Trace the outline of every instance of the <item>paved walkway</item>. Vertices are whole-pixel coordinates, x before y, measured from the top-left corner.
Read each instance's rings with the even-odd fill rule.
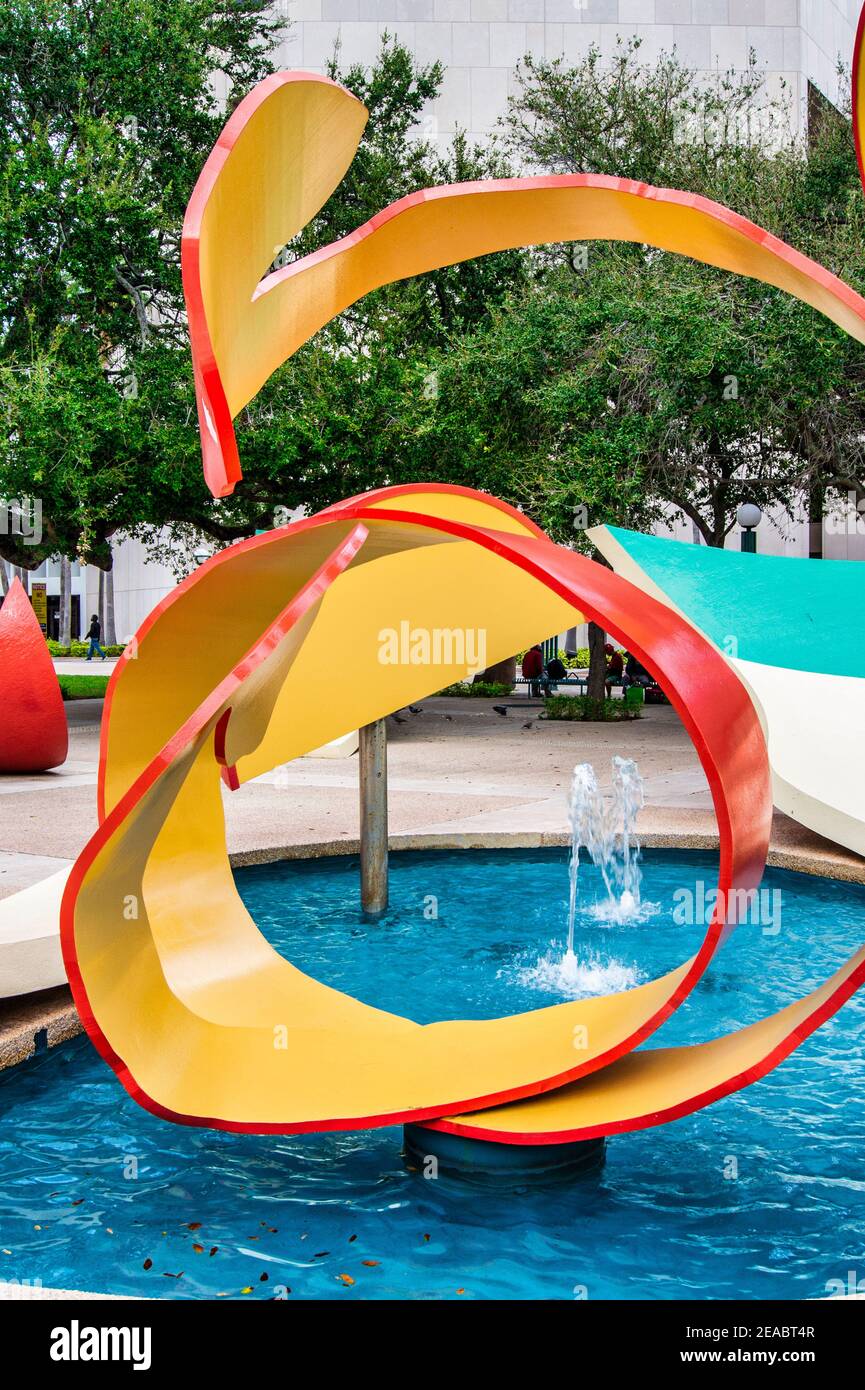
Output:
[[[485,701],[438,698],[426,701],[420,714],[389,719],[389,815],[392,834],[563,833],[567,830],[567,792],[574,763],[592,760],[602,781],[608,781],[612,754],[626,751],[636,758],[646,780],[646,801],[651,811],[674,810],[677,824],[685,820],[710,832],[715,828],[707,784],[685,730],[670,707],[650,707],[643,719],[631,723],[600,725],[539,720],[540,706],[512,707],[503,718]],[[0,896],[5,896],[55,871],[78,854],[96,827],[95,789],[98,760],[98,726],[92,722],[71,725],[69,759],[61,769],[40,775],[0,777]],[[234,854],[335,840],[354,841],[358,833],[357,757],[343,759],[301,759],[233,793],[224,792],[229,850]]]
[[[117,663],[117,658],[109,657],[103,661],[98,656],[89,661],[85,658],[54,658],[54,666],[58,675],[73,675],[96,674],[110,675]]]
[[[713,843],[717,832],[708,785],[686,732],[670,706],[649,706],[641,720],[622,724],[592,724],[539,720],[540,706],[527,703],[500,717],[486,700],[432,698],[416,716],[404,711],[389,720],[389,819],[391,835],[451,837],[522,836],[535,843],[567,834],[567,794],[574,763],[592,761],[602,784],[609,783],[612,755],[624,752],[636,759],[645,780],[646,805],[639,822],[640,833],[653,839],[678,836],[692,843]],[[57,871],[77,856],[95,828],[99,727],[92,722],[71,726],[69,760],[60,770],[34,776],[0,778],[0,898]],[[234,792],[224,791],[229,852],[238,857],[344,841],[352,849],[358,833],[357,757],[342,759],[300,759]],[[858,876],[863,862],[777,816],[774,837],[778,849],[803,847]]]

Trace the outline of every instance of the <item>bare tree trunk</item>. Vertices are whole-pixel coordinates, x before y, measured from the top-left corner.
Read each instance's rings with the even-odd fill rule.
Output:
[[[104,646],[105,638],[105,571],[100,568],[98,570],[98,589],[97,614],[100,626],[100,642]]]
[[[5,560],[0,559],[0,593],[4,598],[8,592],[9,586],[9,578]]]
[[[59,632],[58,634],[61,647],[69,648],[71,644],[71,562],[67,556],[61,554],[60,561]]]
[[[113,559],[112,554],[112,568],[104,572],[104,578],[103,591],[104,595],[103,640],[104,645],[115,645],[117,640],[115,625]]]
[[[474,678],[475,682],[482,683],[499,683],[513,685],[516,679],[516,656],[513,656],[486,669]]]
[[[823,523],[825,500],[825,487],[821,479],[813,479],[809,486],[808,493],[809,546],[809,559],[823,559]]]
[[[605,632],[597,623],[589,622],[588,637],[590,659],[586,693],[590,700],[603,701],[605,697],[606,656],[604,651],[605,643]]]

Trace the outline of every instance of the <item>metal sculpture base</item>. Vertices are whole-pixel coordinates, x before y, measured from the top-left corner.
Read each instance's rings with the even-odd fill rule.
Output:
[[[605,1138],[550,1144],[511,1144],[471,1138],[408,1123],[404,1128],[404,1154],[408,1166],[428,1175],[434,1171],[462,1177],[537,1179],[568,1178],[597,1172],[605,1162]]]

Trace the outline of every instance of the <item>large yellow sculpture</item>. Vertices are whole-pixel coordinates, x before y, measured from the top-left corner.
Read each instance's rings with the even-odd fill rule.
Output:
[[[721,654],[678,613],[607,570],[546,540],[520,513],[478,493],[432,485],[383,490],[232,547],[205,564],[146,621],[112,678],[103,729],[99,829],[74,866],[61,909],[64,957],[81,1017],[96,1045],[133,1096],[150,1110],[180,1122],[256,1131],[350,1128],[413,1120],[515,1144],[584,1138],[654,1123],[688,1111],[761,1075],[842,1002],[863,978],[863,953],[809,998],[754,1027],[702,1046],[632,1054],[692,990],[737,916],[735,891],[756,889],[765,861],[772,810],[765,743],[751,700]],[[408,618],[414,627],[484,629],[490,663],[585,616],[596,619],[659,674],[690,733],[711,786],[720,830],[719,902],[699,953],[665,976],[626,993],[560,1005],[515,1017],[420,1025],[363,1004],[304,975],[265,942],[237,895],[226,854],[221,785],[235,786],[465,675],[461,668],[382,665],[378,634]],[[800,297],[865,342],[865,303],[848,285],[735,214],[701,198],[600,176],[525,179],[427,190],[396,203],[349,237],[262,279],[278,250],[315,214],[350,165],[366,114],[349,92],[318,76],[287,72],[267,79],[238,106],[206,165],[188,208],[182,255],[206,478],[215,496],[228,494],[241,477],[232,420],[274,369],[334,315],[380,284],[501,248],[562,239],[617,238],[649,243],[764,280]],[[353,680],[334,689],[327,657],[351,632]]]

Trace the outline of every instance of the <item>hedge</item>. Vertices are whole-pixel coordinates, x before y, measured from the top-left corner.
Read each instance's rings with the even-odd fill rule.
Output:
[[[87,656],[89,649],[89,641],[73,641],[69,647],[63,646],[53,639],[46,639],[50,655],[55,658],[79,658]],[[124,644],[103,645],[103,650],[108,656],[119,657],[125,649]]]
[[[595,700],[585,695],[578,696],[550,696],[544,699],[546,718],[554,720],[577,721],[596,721],[600,722],[630,720],[642,717],[640,707],[629,708],[625,701],[612,699]]]

